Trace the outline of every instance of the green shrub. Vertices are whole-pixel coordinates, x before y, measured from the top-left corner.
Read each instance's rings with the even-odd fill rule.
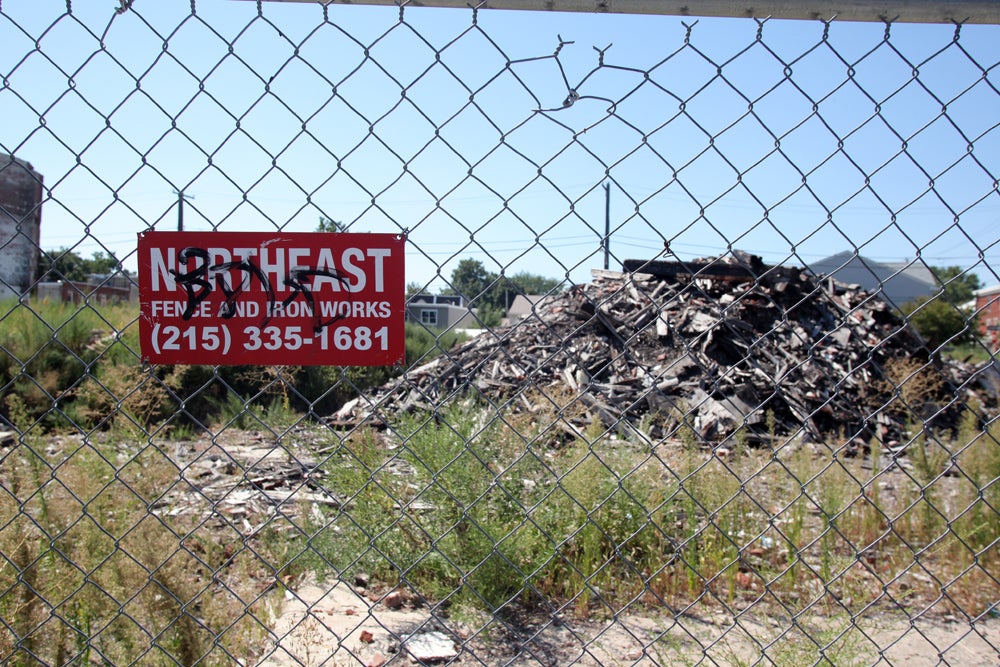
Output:
[[[28,414],[46,428],[87,431],[119,423],[150,433],[165,425],[175,432],[189,433],[214,422],[240,424],[255,420],[249,415],[234,422],[235,412],[249,406],[260,413],[271,413],[289,424],[299,420],[291,411],[316,419],[329,415],[345,402],[384,383],[404,369],[387,367],[344,367],[166,366],[142,369],[139,344],[137,304],[78,304],[46,301],[27,303],[9,300],[0,304],[0,417],[10,414],[5,398],[16,393],[23,401]],[[464,338],[453,332],[437,332],[410,323],[406,324],[406,365],[424,363]]]
[[[313,544],[322,562],[339,572],[365,571],[390,586],[403,580],[428,598],[495,611],[512,600],[526,602],[540,595],[571,601],[583,612],[597,599],[623,600],[643,592],[649,572],[657,569],[673,548],[666,531],[675,512],[656,461],[636,461],[635,450],[600,452],[584,441],[552,458],[535,450],[551,451],[534,426],[489,419],[482,405],[457,400],[438,416],[408,416],[391,427],[399,446],[390,450],[374,431],[357,432],[335,448],[327,466],[329,486],[346,498],[343,508],[322,527],[317,526]],[[411,472],[402,477],[396,472],[402,464]]]
[[[14,392],[24,400],[29,413],[37,420],[56,408],[62,408],[73,399],[73,390],[84,382],[110,341],[108,337],[130,320],[135,307],[123,306],[109,306],[99,311],[92,307],[66,303],[43,302],[26,304],[8,300],[0,306],[0,340],[4,341],[0,363],[0,400]],[[49,422],[59,419],[59,413],[48,415]]]
[[[946,344],[953,345],[968,343],[974,340],[976,329],[975,319],[944,298],[935,298],[921,297],[900,306],[903,313],[927,342],[929,348],[933,351]]]

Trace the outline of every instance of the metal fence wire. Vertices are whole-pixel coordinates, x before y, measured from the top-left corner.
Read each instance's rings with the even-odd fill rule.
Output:
[[[0,335],[0,663],[14,665],[932,665],[1000,665],[1000,454],[997,285],[1000,236],[998,30],[989,4],[966,3],[987,16],[913,24],[904,15],[853,23],[806,4],[804,20],[536,12],[212,0],[55,3],[4,0],[0,16]],[[399,367],[151,366],[140,363],[135,234],[174,230],[384,232],[406,234],[407,358]],[[915,11],[945,10],[959,3],[917,2]]]

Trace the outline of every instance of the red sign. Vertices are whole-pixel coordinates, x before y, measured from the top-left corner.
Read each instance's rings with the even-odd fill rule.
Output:
[[[138,242],[141,360],[152,364],[381,366],[402,363],[405,356],[404,236],[391,234],[242,232],[140,232]]]

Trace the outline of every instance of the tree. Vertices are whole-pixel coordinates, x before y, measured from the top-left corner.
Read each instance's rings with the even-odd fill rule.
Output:
[[[451,289],[453,293],[461,294],[472,300],[483,301],[506,310],[517,294],[545,294],[558,288],[562,284],[560,280],[522,271],[509,276],[500,276],[487,270],[479,260],[463,259],[452,273]]]
[[[334,233],[342,232],[346,230],[346,226],[341,222],[332,220],[332,219],[322,215],[319,218],[318,224],[316,230],[317,232]]]
[[[943,288],[945,298],[953,304],[960,305],[974,299],[974,292],[982,287],[979,276],[959,266],[948,266],[946,267],[931,267],[938,285]]]
[[[463,296],[471,303],[480,304],[484,302],[492,303],[492,296],[489,292],[491,287],[497,281],[498,275],[488,271],[480,261],[466,258],[460,261],[457,267],[452,271],[450,291]]]
[[[38,280],[50,282],[62,281],[85,282],[91,274],[105,275],[119,271],[119,262],[112,254],[100,251],[94,252],[90,259],[84,258],[74,251],[68,248],[62,248],[54,250],[45,251],[40,254],[37,272]]]
[[[524,272],[502,277],[495,273],[488,271],[480,261],[472,259],[462,259],[452,273],[451,286],[443,292],[466,296],[469,301],[470,306],[476,308],[480,321],[487,326],[494,326],[500,323],[517,294],[545,294],[559,287],[561,281],[535,274]]]
[[[496,293],[494,288],[498,279],[498,275],[487,270],[481,261],[466,258],[460,261],[457,267],[452,271],[450,288],[444,290],[445,294],[449,292],[463,296],[468,302],[470,307],[476,309],[479,320],[484,326],[494,326],[499,325],[505,311],[501,302],[496,301]]]
[[[971,341],[974,336],[976,327],[973,319],[958,308],[954,303],[943,297],[932,298],[921,297],[903,305],[901,309],[909,321],[927,342],[931,350],[935,350],[944,343],[955,344]]]
[[[959,344],[973,341],[977,327],[975,318],[961,310],[960,306],[973,299],[975,291],[981,287],[979,276],[958,266],[945,267],[930,267],[934,274],[936,283],[942,290],[941,294],[931,297],[922,297],[902,305],[901,309],[910,322],[925,339],[933,351],[943,344]]]
[[[526,272],[519,272],[509,277],[509,282],[513,284],[521,294],[546,294],[557,289],[562,284],[560,280]]]

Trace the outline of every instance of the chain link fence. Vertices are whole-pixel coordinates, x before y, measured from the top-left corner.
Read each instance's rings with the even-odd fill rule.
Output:
[[[13,665],[676,665],[1000,665],[1000,431],[997,426],[1000,220],[996,24],[905,24],[906,16],[871,22],[585,14],[251,2],[5,2],[0,7],[0,333],[0,661]],[[138,341],[136,232],[172,230],[387,232],[407,235],[407,364],[393,368],[143,366]]]

